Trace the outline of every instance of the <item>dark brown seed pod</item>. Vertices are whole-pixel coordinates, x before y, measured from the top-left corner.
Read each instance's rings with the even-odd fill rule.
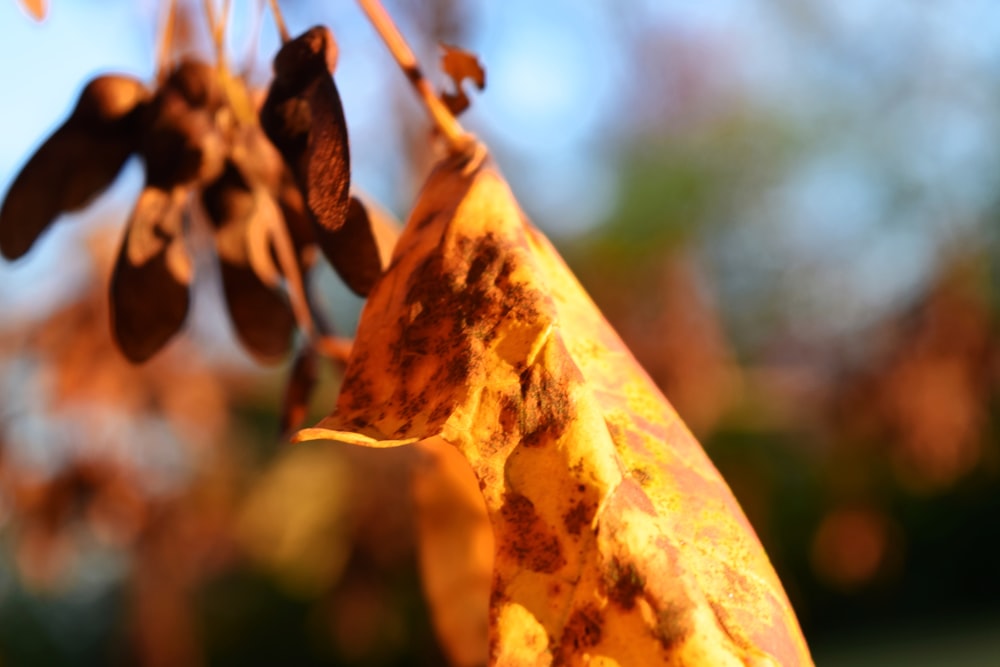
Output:
[[[240,172],[246,179],[264,187],[276,201],[298,258],[300,271],[305,275],[313,264],[317,253],[314,225],[307,212],[301,192],[280,154],[264,134],[259,125],[255,124],[241,127],[232,147],[231,158]]]
[[[288,351],[295,328],[295,319],[285,296],[277,286],[277,271],[272,267],[267,272],[258,268],[260,263],[254,261],[254,254],[270,261],[271,250],[267,229],[273,224],[282,224],[280,209],[263,188],[252,188],[233,162],[228,162],[221,176],[202,191],[202,202],[214,229],[215,246],[219,260],[224,293],[231,321],[238,337],[247,350],[262,362],[279,361]]]
[[[260,114],[262,128],[284,158],[305,198],[306,207],[315,224],[317,243],[339,272],[340,268],[335,257],[345,254],[336,248],[339,241],[336,233],[346,224],[349,210],[350,161],[347,131],[341,101],[330,71],[336,56],[336,46],[327,28],[317,26],[284,45],[274,60],[275,75]]]
[[[180,188],[170,191],[147,186],[140,195],[126,228],[126,232],[111,279],[110,294],[112,329],[117,344],[127,358],[136,363],[144,362],[160,350],[183,325],[189,308],[189,288],[192,276],[192,265],[183,245],[183,220],[187,204],[187,191]]]
[[[164,189],[170,189],[176,186],[212,180],[220,174],[225,160],[225,142],[217,122],[217,113],[223,102],[222,92],[215,70],[205,63],[188,60],[180,63],[157,91],[144,116],[142,139],[139,148],[146,165],[147,184]]]
[[[7,259],[16,259],[27,253],[38,238],[62,213],[80,210],[114,181],[129,156],[138,146],[139,112],[149,94],[138,80],[123,75],[106,75],[95,78],[84,89],[70,117],[42,145],[23,168],[12,184],[0,209],[0,251]]]
[[[308,345],[299,350],[292,365],[288,382],[285,388],[280,416],[280,424],[281,434],[287,437],[303,423],[307,415],[310,398],[318,379],[318,354],[314,348]]]
[[[381,246],[394,243],[394,239],[390,239],[391,234],[381,233],[376,227],[366,208],[358,198],[350,197],[348,217],[344,225],[331,236],[335,242],[331,244],[328,256],[347,286],[361,296],[367,296],[387,264],[389,252],[384,252]]]

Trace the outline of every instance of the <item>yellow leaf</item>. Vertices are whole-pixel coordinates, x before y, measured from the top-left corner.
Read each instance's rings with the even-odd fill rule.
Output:
[[[413,487],[417,524],[417,542],[422,580],[437,631],[451,664],[457,667],[473,667],[486,663],[489,617],[488,602],[492,576],[494,539],[477,481],[467,462],[455,448],[437,437],[417,443],[422,455],[414,474]]]
[[[324,438],[377,447],[401,445],[439,436],[466,457],[478,480],[497,542],[490,603],[490,664],[511,665],[811,665],[811,660],[793,612],[765,553],[727,486],[671,406],[632,357],[546,239],[528,223],[485,150],[478,146],[474,155],[449,159],[432,173],[399,240],[392,263],[366,303],[335,411],[316,428],[300,431],[299,440]]]

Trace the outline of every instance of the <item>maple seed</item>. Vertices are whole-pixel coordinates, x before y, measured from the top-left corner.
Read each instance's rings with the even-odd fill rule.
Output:
[[[228,162],[221,176],[202,190],[202,202],[214,229],[214,238],[228,312],[236,333],[245,348],[263,362],[279,361],[289,349],[295,325],[294,316],[284,295],[277,287],[276,269],[271,268],[264,277],[255,269],[251,238],[257,228],[268,226],[272,221],[260,221],[262,217],[280,218],[280,210],[263,188],[254,189],[234,163]],[[261,253],[269,260],[271,249],[267,235],[257,234],[264,247]]]
[[[364,294],[366,284],[348,276],[376,274],[382,269],[378,264],[360,267],[355,249],[338,247],[355,235],[351,233],[338,234],[348,221],[350,209],[350,158],[346,123],[339,94],[331,75],[331,70],[336,60],[336,46],[328,28],[317,26],[284,45],[274,59],[274,78],[260,113],[261,124],[268,137],[281,154],[304,197],[307,212],[312,217],[315,236],[320,248],[351,288]],[[362,250],[361,257],[372,255]]]
[[[344,225],[334,235],[336,242],[330,246],[331,260],[337,268],[339,274],[350,289],[362,296],[366,296],[384,269],[376,231],[365,207],[357,198],[351,197],[348,215]]]
[[[0,252],[8,259],[17,259],[27,253],[36,241],[61,214],[82,209],[114,181],[129,156],[137,148],[140,111],[148,94],[142,83],[130,77],[118,75],[104,75],[94,79],[84,88],[71,115],[42,145],[24,166],[13,182],[0,209]]]
[[[147,184],[166,189],[179,185],[211,180],[221,172],[224,162],[225,148],[224,141],[216,124],[216,114],[224,99],[212,67],[202,62],[188,60],[178,65],[157,92],[144,117],[142,140],[139,149],[145,161]]]
[[[183,325],[189,306],[189,290],[192,268],[182,242],[183,219],[186,207],[186,191],[180,188],[168,192],[155,187],[146,187],[140,195],[126,229],[126,233],[111,277],[110,296],[112,327],[118,347],[131,362],[140,363],[152,357]]]

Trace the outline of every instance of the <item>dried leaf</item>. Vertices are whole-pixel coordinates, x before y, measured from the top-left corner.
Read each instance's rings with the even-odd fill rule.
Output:
[[[229,161],[220,177],[202,190],[202,202],[213,225],[216,250],[219,260],[224,293],[231,321],[240,340],[249,352],[263,362],[276,362],[287,354],[295,328],[295,319],[285,295],[277,286],[279,274],[270,259],[270,245],[267,230],[273,225],[283,224],[278,208],[262,188],[253,189],[235,165]]]
[[[126,234],[111,279],[111,316],[113,332],[119,348],[130,361],[140,363],[152,357],[183,325],[189,306],[189,288],[192,276],[192,265],[184,247],[182,238],[183,218],[186,207],[187,192],[180,188],[168,192],[154,187],[146,187],[140,195],[126,229]]]
[[[40,21],[46,18],[48,7],[47,0],[19,0],[19,3],[25,11],[29,13],[35,20]]]
[[[320,247],[327,256],[331,258],[339,252],[337,246],[340,241],[334,234],[346,223],[349,210],[350,159],[346,124],[338,91],[331,76],[331,53],[336,53],[333,38],[325,27],[317,26],[283,46],[274,60],[275,75],[260,114],[262,127],[289,167],[305,197],[307,209],[315,224],[315,234]]]
[[[16,259],[27,253],[40,235],[63,213],[81,209],[113,182],[127,159],[137,146],[138,112],[148,92],[138,80],[119,75],[105,75],[92,80],[84,89],[72,114],[36,152],[14,180],[0,210],[0,252],[9,259]]]
[[[302,424],[308,412],[309,401],[318,379],[318,354],[313,346],[305,345],[296,355],[285,390],[283,398],[280,419],[280,426],[282,435],[289,435]]]
[[[469,107],[470,102],[462,87],[463,81],[469,78],[479,90],[485,89],[486,79],[485,70],[474,54],[457,47],[441,43],[441,47],[443,51],[441,62],[442,69],[453,81],[455,93],[443,92],[440,98],[454,115],[458,115]]]
[[[366,303],[335,412],[299,439],[326,438],[375,447],[401,445],[439,436],[464,454],[476,474],[496,537],[496,557],[490,601],[490,664],[557,664],[796,665],[812,664],[792,609],[761,546],[727,486],[671,406],[637,364],[546,239],[528,224],[501,176],[480,149],[475,158],[451,159],[432,174],[398,243],[391,266]]]
[[[454,447],[437,437],[418,443],[422,456],[414,475],[413,490],[417,521],[418,549],[423,586],[429,602],[435,627],[452,665],[456,667],[472,667],[485,664],[487,659],[489,614],[488,603],[493,567],[493,534],[478,483],[468,463]]]

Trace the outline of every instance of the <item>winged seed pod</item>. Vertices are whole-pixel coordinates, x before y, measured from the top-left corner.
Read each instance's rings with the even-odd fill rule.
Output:
[[[271,250],[267,229],[272,224],[283,224],[278,206],[263,187],[254,187],[231,160],[220,177],[202,190],[202,202],[213,227],[216,252],[219,260],[224,294],[230,318],[238,337],[248,351],[263,362],[280,361],[290,347],[295,326],[295,319],[287,300],[277,284],[277,271],[272,265],[264,270],[254,265],[269,259]],[[254,252],[253,246],[260,247],[261,252]],[[255,255],[264,258],[255,261]]]
[[[288,165],[304,197],[307,209],[314,223],[316,240],[320,248],[350,288],[361,296],[366,295],[383,268],[372,231],[363,229],[368,222],[355,205],[353,217],[349,192],[350,180],[350,159],[346,123],[338,91],[331,75],[336,58],[336,45],[328,28],[316,26],[283,46],[274,59],[274,78],[260,113],[261,125]]]
[[[603,317],[548,241],[527,221],[507,185],[481,146],[473,156],[454,156],[437,167],[423,189],[394,252],[393,261],[365,304],[334,412],[314,428],[298,432],[297,440],[330,439],[371,447],[392,447],[439,439],[461,452],[474,474],[496,539],[490,591],[477,604],[488,605],[488,646],[481,649],[491,665],[552,665],[805,666],[813,665],[792,608],[761,545],[728,487],[693,436]],[[450,609],[433,609],[441,637],[448,638]],[[448,562],[430,562],[421,567],[452,567]],[[444,554],[446,545],[421,545]],[[466,538],[475,541],[474,521]],[[432,605],[451,599],[443,594]]]
[[[113,333],[119,348],[130,361],[141,363],[153,356],[183,325],[189,306],[189,288],[192,276],[191,262],[183,246],[182,236],[183,220],[187,207],[188,191],[182,187],[167,191],[148,185],[140,194],[126,228],[126,233],[112,274],[110,286],[110,306]]]
[[[147,184],[166,189],[180,185],[190,185],[211,180],[221,173],[225,159],[225,140],[217,122],[223,101],[222,91],[213,68],[199,61],[184,60],[172,71],[149,104],[143,117],[143,130],[139,150],[145,162]]]
[[[22,169],[13,182],[0,209],[0,252],[8,259],[17,259],[27,253],[39,237],[62,213],[80,210],[114,181],[130,154],[137,149],[140,115],[149,93],[139,80],[123,75],[103,75],[91,80],[83,90],[71,115],[41,146]]]
[[[149,359],[183,326],[189,307],[192,264],[184,246],[183,233],[192,188],[215,178],[222,172],[225,156],[225,140],[217,122],[223,99],[212,66],[189,60],[182,62],[171,72],[144,111],[139,149],[146,166],[146,184],[127,223],[125,236],[111,279],[110,289],[112,329],[116,340],[124,355],[136,364]]]

